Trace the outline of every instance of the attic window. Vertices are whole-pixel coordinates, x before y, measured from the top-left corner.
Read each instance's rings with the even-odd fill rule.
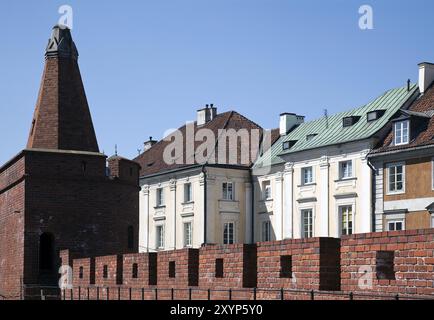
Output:
[[[360,118],[360,116],[350,116],[348,117],[344,117],[343,120],[343,127],[348,127],[352,126],[358,122]]]
[[[146,165],[149,167],[153,166],[155,162],[151,162]]]
[[[385,111],[386,110],[376,110],[367,113],[367,122],[370,122],[375,121],[382,117],[384,115]]]
[[[316,134],[310,134],[306,136],[306,141],[310,141],[318,135]]]
[[[298,141],[284,141],[282,145],[283,150],[288,150]]]

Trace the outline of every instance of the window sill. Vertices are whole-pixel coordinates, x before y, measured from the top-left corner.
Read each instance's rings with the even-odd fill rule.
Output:
[[[333,181],[336,183],[343,182],[352,181],[356,181],[357,179],[357,177],[353,177],[349,178],[340,178],[336,180]]]
[[[404,191],[391,192],[390,191],[386,193],[386,196],[389,196],[400,195],[407,193]]]
[[[307,187],[315,186],[317,185],[314,181],[313,183],[312,183],[303,184],[296,186],[300,188]]]
[[[166,208],[166,205],[160,205],[158,206],[154,206],[154,209],[162,209]]]
[[[189,201],[181,203],[183,205],[189,205],[194,204],[194,201]]]

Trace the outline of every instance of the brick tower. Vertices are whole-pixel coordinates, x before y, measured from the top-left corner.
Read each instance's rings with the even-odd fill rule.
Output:
[[[138,252],[137,238],[139,218],[138,207],[138,184],[139,164],[117,156],[108,159],[100,153],[77,61],[78,53],[69,30],[55,25],[46,50],[44,71],[26,148],[0,168],[0,298],[16,299],[23,295],[22,285],[56,285],[60,263],[58,256],[60,250],[67,248],[77,255],[103,255],[124,252]]]

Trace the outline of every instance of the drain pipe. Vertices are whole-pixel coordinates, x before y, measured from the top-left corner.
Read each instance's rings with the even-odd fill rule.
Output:
[[[207,243],[207,174],[206,167],[204,164],[202,167],[202,172],[204,180],[204,243],[202,244],[206,245]]]

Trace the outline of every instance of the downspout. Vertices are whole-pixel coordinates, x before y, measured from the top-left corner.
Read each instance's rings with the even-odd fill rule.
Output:
[[[371,207],[372,217],[371,215],[372,222],[371,220],[372,224],[371,232],[375,232],[376,228],[376,224],[375,226],[376,220],[375,214],[376,190],[375,192],[376,184],[376,173],[377,171],[370,161],[369,157],[369,153],[366,157],[367,163],[368,165],[372,171],[371,184],[372,188],[371,193]]]
[[[202,166],[202,170],[204,181],[204,243],[202,244],[206,245],[207,243],[207,175],[206,166],[204,165]]]
[[[255,203],[254,198],[255,196],[254,183],[252,179],[252,174],[251,176],[251,182],[250,180],[251,188],[251,193],[252,191],[251,200],[251,208],[252,206],[251,215],[251,239],[250,239],[252,244],[255,243],[254,230],[255,232],[255,205],[254,207]]]
[[[148,219],[147,226],[147,252],[149,252],[150,248],[150,229],[150,218],[149,220],[150,214],[150,209],[149,205],[150,201],[149,202],[150,196],[149,191],[148,189],[147,202],[147,221]]]

